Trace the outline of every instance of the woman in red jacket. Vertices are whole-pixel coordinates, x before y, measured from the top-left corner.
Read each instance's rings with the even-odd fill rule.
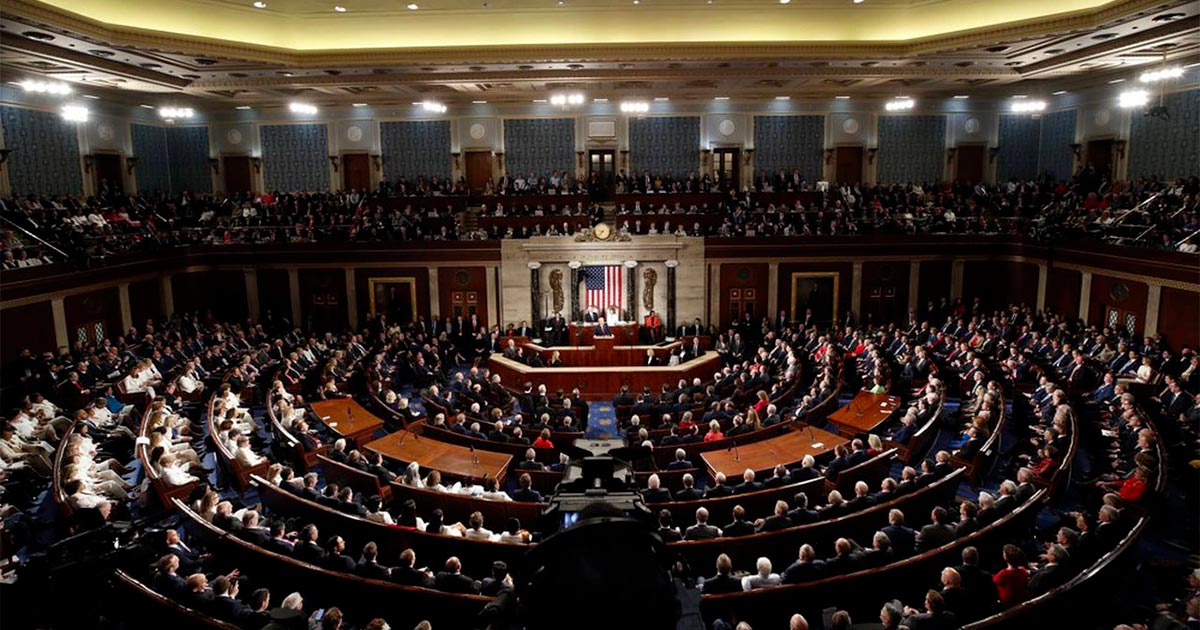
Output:
[[[724,437],[719,422],[716,420],[712,420],[709,425],[709,429],[703,437],[703,442],[709,442],[723,439]]]
[[[1006,568],[996,573],[993,580],[998,592],[999,600],[1004,608],[1010,608],[1025,601],[1029,598],[1029,574],[1026,565],[1024,553],[1017,545],[1008,544],[1003,547],[1003,558],[1007,564]]]

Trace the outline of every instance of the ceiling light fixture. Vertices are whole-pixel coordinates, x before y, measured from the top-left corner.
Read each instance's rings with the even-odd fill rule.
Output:
[[[1053,91],[1052,95],[1057,96],[1065,94],[1069,91],[1065,90],[1059,90],[1054,92]]]
[[[1023,94],[1016,94],[1011,97],[1011,98],[1016,99],[1023,99],[1027,98],[1027,95]]]
[[[620,110],[624,113],[640,114],[648,112],[649,108],[649,103],[642,101],[625,101],[620,104]]]
[[[533,99],[533,103],[547,103],[547,100],[545,99]]]
[[[1046,102],[1038,100],[1020,100],[1010,104],[1010,111],[1016,113],[1040,113],[1046,109]]]
[[[96,100],[100,100],[100,97],[95,95],[87,94],[83,94],[82,97],[87,99]]]
[[[146,104],[140,104],[139,107],[147,109],[154,109],[156,108],[152,105]]]
[[[1108,82],[1110,84],[1118,84],[1123,82],[1126,80],[1123,78],[1117,78],[1119,79],[1115,79]]]
[[[161,107],[158,110],[159,116],[166,120],[189,119],[194,116],[194,110],[190,108]]]
[[[448,107],[444,104],[433,101],[425,101],[421,103],[422,108],[427,112],[438,114],[446,113]]]
[[[87,107],[79,105],[65,105],[61,110],[60,114],[63,120],[70,122],[87,122],[90,113]]]
[[[885,111],[905,111],[912,110],[915,106],[915,102],[912,98],[902,97],[888,102],[885,106]]]
[[[960,100],[966,100],[970,98],[969,95],[955,95],[954,94],[953,99]]]
[[[238,110],[251,110],[253,106],[246,105],[242,105],[240,106],[236,106],[235,109]]]
[[[670,100],[669,97],[655,97],[654,100],[656,102],[667,102]]]
[[[318,113],[318,108],[314,105],[306,103],[296,102],[289,103],[289,110],[294,113],[312,115]]]
[[[835,98],[837,100],[850,100],[852,96],[846,95],[836,95]]]
[[[596,103],[607,103],[609,99],[605,98],[593,98],[593,102]]]
[[[410,10],[415,11],[419,9],[419,5],[416,3],[409,3],[407,6],[408,10]]]
[[[1153,83],[1181,77],[1184,73],[1184,69],[1180,67],[1171,67],[1145,72],[1139,76],[1139,82],[1144,83]]]
[[[730,100],[730,97],[726,96],[718,96],[713,98],[715,99],[713,100],[720,101],[726,101]]]
[[[347,11],[346,7],[345,7],[341,5],[335,5],[333,8],[334,11],[339,13],[343,13]]]
[[[863,0],[853,0],[853,4],[861,4],[865,1]]]
[[[253,7],[259,9],[263,9],[267,7],[267,3],[260,0],[253,3]]]
[[[1132,90],[1123,92],[1119,96],[1118,103],[1121,108],[1132,108],[1141,107],[1147,105],[1149,101],[1149,93],[1144,90]]]
[[[489,102],[485,100],[473,100],[472,103],[475,104],[486,104]]]
[[[366,103],[352,103],[352,107],[359,108],[363,107],[367,107],[369,105]]]
[[[582,93],[574,92],[573,93],[561,94],[556,94],[551,96],[550,101],[551,104],[562,107],[580,105],[584,102],[584,96]]]
[[[790,0],[778,0],[780,4],[784,4],[785,5],[790,3],[792,1]]]
[[[53,95],[64,96],[72,92],[72,87],[65,83],[53,81],[26,80],[19,83],[25,92],[40,93],[44,93]]]
[[[777,96],[773,98],[778,101],[787,101],[791,99],[791,97],[789,96],[784,95],[782,96]]]

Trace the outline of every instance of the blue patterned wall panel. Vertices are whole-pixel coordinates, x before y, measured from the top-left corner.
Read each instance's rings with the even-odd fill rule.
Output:
[[[649,117],[629,119],[629,156],[631,173],[641,173],[648,169],[652,175],[672,174],[677,177],[685,177],[691,171],[698,171],[700,166],[700,119],[696,117]]]
[[[81,194],[83,188],[77,129],[73,124],[65,122],[55,113],[4,106],[0,108],[0,123],[3,127],[6,148],[13,150],[7,162],[12,192],[19,194]]]
[[[764,170],[772,174],[782,170],[789,172],[798,169],[802,177],[809,181],[819,181],[823,168],[824,116],[762,116],[754,118],[754,159],[756,173]]]
[[[171,191],[170,180],[170,171],[165,131],[162,127],[137,124],[131,124],[132,156],[139,158],[135,171],[138,192],[145,193],[160,191],[166,193]]]
[[[1059,180],[1068,179],[1072,176],[1073,152],[1069,145],[1075,142],[1076,111],[1072,109],[1052,113],[1044,116],[1041,120],[1041,130],[1039,152],[1039,174],[1047,174],[1051,177]]]
[[[265,189],[272,191],[299,191],[324,190],[329,188],[328,136],[326,124],[295,124],[291,125],[265,125],[261,127],[264,181]]]
[[[169,167],[169,179],[172,192],[177,193],[184,191],[207,193],[212,191],[211,168],[209,164],[209,149],[208,128],[203,126],[164,127]]]
[[[1164,102],[1171,117],[1167,120],[1146,117],[1139,112],[1134,112],[1131,125],[1130,151],[1128,171],[1129,178],[1148,177],[1154,174],[1167,179],[1196,175],[1200,170],[1200,90],[1190,90],[1167,95]]]
[[[504,128],[505,170],[510,175],[534,173],[538,176],[549,176],[554,170],[574,173],[575,120],[567,118],[551,119],[507,119],[503,121]]]
[[[1015,178],[1032,179],[1038,177],[1038,153],[1041,119],[1026,115],[1001,115],[998,130],[999,153],[997,157],[997,181],[1005,182]]]
[[[452,174],[451,155],[451,130],[449,121],[400,121],[396,122],[384,122],[380,124],[384,174],[394,182],[403,177],[411,183],[419,177],[446,179]]]
[[[934,182],[942,180],[946,151],[945,137],[946,133],[946,118],[940,115],[902,116],[891,115],[879,117],[878,140],[878,163],[877,180],[886,183],[911,182]]]

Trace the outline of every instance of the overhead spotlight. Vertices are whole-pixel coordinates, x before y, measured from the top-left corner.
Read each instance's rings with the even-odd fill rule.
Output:
[[[61,110],[61,116],[65,121],[72,122],[87,122],[89,118],[89,108],[79,105],[65,105]]]
[[[955,95],[954,94],[953,99],[958,100],[966,100],[970,98],[969,95]]]
[[[82,97],[87,99],[96,100],[100,100],[100,97],[95,95],[87,94],[83,94]]]
[[[1037,100],[1019,100],[1010,104],[1010,111],[1017,113],[1038,113],[1043,111],[1047,108],[1045,101]]]
[[[775,96],[774,99],[778,101],[787,101],[791,99],[791,96],[782,95],[780,96]]]
[[[792,1],[790,0],[779,0],[779,3],[785,5],[790,3]]]
[[[52,94],[51,95],[63,96],[72,93],[72,88],[68,84],[54,81],[26,80],[19,83],[25,92]]]
[[[343,13],[347,11],[346,7],[345,7],[341,5],[335,5],[333,8],[334,11],[339,13]]]
[[[444,104],[432,101],[425,101],[421,103],[422,108],[427,112],[439,114],[446,113],[448,107]]]
[[[865,1],[863,0],[853,0],[853,4],[861,4]]]
[[[915,106],[915,101],[910,98],[901,98],[887,102],[885,106],[886,111],[905,111],[912,110]]]
[[[168,120],[189,119],[194,116],[194,110],[190,108],[160,107],[157,112],[161,118]]]
[[[352,107],[359,108],[363,107],[367,107],[369,105],[366,103],[352,103]]]
[[[1148,104],[1149,100],[1149,93],[1144,90],[1131,90],[1123,92],[1119,96],[1118,103],[1121,108],[1131,108],[1142,107]]]
[[[1067,93],[1069,91],[1065,90],[1059,90],[1052,93],[1053,96],[1059,96]]]
[[[247,105],[242,105],[240,106],[236,106],[235,109],[238,110],[251,110],[253,106]]]
[[[415,11],[419,9],[419,5],[416,3],[410,3],[407,5],[407,9],[410,10]]]
[[[267,3],[260,0],[253,3],[253,7],[259,9],[263,9],[267,7]]]
[[[620,110],[624,113],[630,113],[639,114],[648,112],[649,108],[649,103],[644,101],[625,101],[620,104]]]
[[[1157,70],[1149,71],[1142,73],[1139,78],[1139,82],[1144,83],[1153,83],[1181,77],[1185,71],[1180,67],[1171,67]]]
[[[294,102],[289,104],[289,110],[294,113],[312,115],[318,113],[318,108],[314,105],[306,103]]]
[[[472,103],[475,104],[487,104],[488,101],[484,100],[473,100]]]
[[[846,95],[836,95],[835,98],[837,100],[850,100],[852,96]]]
[[[654,100],[656,102],[669,102],[670,98],[668,97],[655,97]]]
[[[730,100],[730,97],[726,96],[718,96],[714,97],[715,102],[716,101],[726,101]]]

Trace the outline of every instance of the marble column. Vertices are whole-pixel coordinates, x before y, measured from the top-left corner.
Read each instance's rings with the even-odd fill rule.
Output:
[[[908,310],[916,313],[919,309],[921,305],[919,303],[920,261],[910,261],[908,293]]]
[[[964,269],[965,261],[962,259],[954,259],[952,263],[951,280],[950,292],[952,301],[962,297],[963,293]]]
[[[428,268],[429,305],[431,320],[436,320],[441,318],[440,309],[439,276],[437,268]]]
[[[540,284],[540,268],[542,264],[536,261],[527,263],[530,270],[531,294],[531,316],[530,321],[535,330],[540,330],[540,323],[544,317],[541,311],[542,295]]]
[[[288,268],[288,274],[291,317],[293,326],[303,328],[300,290],[300,286],[297,268]]]
[[[122,330],[124,333],[133,327],[129,289],[129,283],[123,283],[118,286],[118,292]]]
[[[1038,277],[1036,304],[1035,308],[1039,311],[1043,310],[1045,306],[1048,277],[1048,266],[1043,263],[1038,265],[1039,272]]]
[[[1152,283],[1148,285],[1148,297],[1143,329],[1144,329],[1144,336],[1151,337],[1156,334],[1160,315],[1162,289],[1162,285]]]
[[[1084,270],[1081,274],[1081,284],[1079,301],[1078,318],[1086,323],[1089,321],[1090,299],[1092,280],[1092,273]]]
[[[345,276],[346,296],[347,320],[352,330],[357,328],[358,322],[357,289],[355,278],[355,271],[352,267],[344,270]]]
[[[851,305],[851,311],[854,315],[857,321],[862,321],[861,304],[862,282],[862,274],[863,264],[860,262],[854,262],[852,268]]]
[[[665,264],[667,268],[667,303],[666,334],[663,336],[674,336],[676,329],[676,269],[679,264],[677,260],[668,260]]]
[[[160,279],[162,310],[164,319],[168,319],[174,315],[174,309],[173,288],[170,274]]]
[[[767,310],[768,315],[773,322],[779,310],[778,299],[779,269],[779,263],[775,262],[769,262],[768,279]]]
[[[246,294],[248,314],[251,319],[259,320],[261,312],[257,279],[257,271],[254,269],[246,269],[244,272],[244,279]]]
[[[51,301],[53,323],[55,335],[55,341],[58,348],[70,348],[70,340],[66,321],[65,310],[65,306],[63,298],[54,298]]]

